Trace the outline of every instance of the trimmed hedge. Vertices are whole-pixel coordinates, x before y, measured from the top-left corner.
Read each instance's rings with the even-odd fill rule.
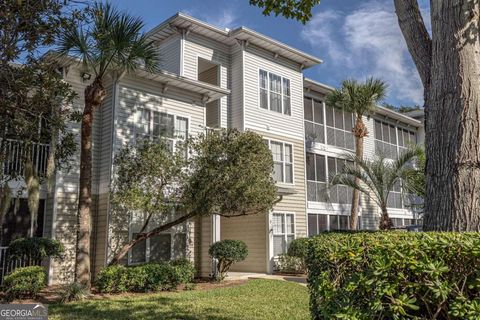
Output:
[[[174,290],[181,284],[185,284],[190,283],[193,279],[195,274],[195,270],[191,262],[184,260],[175,260],[175,261],[155,263],[149,263],[141,265],[128,267],[120,265],[116,265],[104,268],[99,273],[95,284],[99,292],[106,293],[135,292],[144,292],[168,290]]]
[[[40,266],[30,266],[15,269],[13,272],[5,276],[3,284],[7,301],[11,301],[16,298],[34,298],[39,292],[41,290],[47,286],[47,274],[45,268]]]
[[[393,232],[363,233],[328,233],[309,239],[307,261],[311,311],[313,319],[431,319],[480,319],[480,233],[415,233]]]

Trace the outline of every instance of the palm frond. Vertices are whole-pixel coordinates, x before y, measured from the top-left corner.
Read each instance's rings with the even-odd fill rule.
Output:
[[[153,41],[149,40],[143,32],[144,24],[140,18],[132,16],[128,13],[120,11],[111,4],[107,3],[97,2],[89,12],[91,17],[91,23],[87,25],[78,26],[69,33],[67,33],[61,38],[62,48],[62,52],[72,54],[81,53],[83,62],[89,67],[93,68],[96,77],[102,78],[106,73],[112,70],[121,72],[123,71],[132,72],[143,66],[147,71],[152,72],[156,70],[159,63],[159,55]]]
[[[355,114],[359,117],[370,114],[374,111],[375,107],[385,96],[387,87],[385,83],[381,80],[373,78],[368,78],[363,84],[354,79],[347,79],[342,82],[341,88],[335,90],[327,96],[326,103],[335,108],[341,109]]]

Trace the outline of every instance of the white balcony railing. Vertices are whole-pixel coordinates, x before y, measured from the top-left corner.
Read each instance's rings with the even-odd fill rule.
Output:
[[[24,170],[25,160],[30,156],[36,172],[41,175],[45,174],[47,169],[48,156],[50,148],[49,144],[35,143],[26,143],[22,141],[10,139],[5,140],[5,153],[6,157],[3,161],[3,173],[7,175],[16,175],[23,174]]]

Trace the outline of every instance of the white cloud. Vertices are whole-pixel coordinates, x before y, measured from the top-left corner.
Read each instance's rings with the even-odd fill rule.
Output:
[[[220,10],[212,10],[212,12],[204,13],[206,12],[199,12],[195,9],[191,10],[184,10],[185,13],[192,16],[195,16],[205,21],[210,24],[211,24],[220,28],[233,28],[239,17],[232,8],[227,8]]]
[[[375,1],[369,1],[349,13],[329,10],[321,10],[307,25],[302,32],[302,37],[318,52],[325,55],[325,61],[334,69],[337,76],[357,78],[361,79],[370,76],[382,78],[389,84],[389,95],[397,100],[408,101],[421,105],[423,101],[423,89],[417,72],[412,62],[404,40],[392,5]]]

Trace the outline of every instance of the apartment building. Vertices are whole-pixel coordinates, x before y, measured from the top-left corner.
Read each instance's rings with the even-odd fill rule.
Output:
[[[245,241],[249,249],[249,256],[244,262],[234,265],[233,271],[272,273],[276,256],[287,251],[288,244],[295,238],[311,236],[323,231],[347,228],[352,190],[340,185],[326,192],[327,179],[345,165],[345,153],[354,151],[354,141],[351,131],[354,119],[351,114],[325,106],[325,95],[334,89],[303,76],[303,71],[321,63],[320,59],[242,26],[232,30],[218,28],[179,12],[151,30],[147,34],[155,43],[161,56],[162,70],[153,74],[140,70],[134,74],[112,75],[107,84],[108,97],[94,119],[93,172],[94,214],[92,224],[92,266],[94,274],[107,264],[118,247],[136,235],[144,218],[141,214],[130,216],[117,212],[110,206],[109,189],[113,176],[113,159],[122,146],[135,144],[138,138],[154,138],[159,135],[169,138],[173,149],[178,141],[212,127],[255,131],[264,137],[272,152],[274,163],[274,176],[282,200],[269,213],[234,218],[206,217],[195,219],[136,245],[123,263],[132,264],[185,257],[193,260],[200,276],[208,276],[212,271],[212,260],[207,253],[210,244],[221,239],[239,239]],[[67,250],[64,261],[52,261],[49,268],[49,282],[56,283],[71,281],[73,274],[79,154],[72,170],[57,172],[53,192],[49,193],[43,187],[41,195],[43,208],[41,234],[62,241]],[[409,143],[421,143],[423,126],[419,120],[379,107],[374,116],[364,119],[370,134],[365,140],[365,156],[383,153],[393,159]],[[63,61],[62,66],[65,79],[73,85],[79,95],[76,108],[83,109],[83,89],[88,83],[85,76],[88,72],[73,61]],[[389,209],[396,225],[406,225],[414,222],[415,216],[403,199],[401,191],[398,187],[392,194]],[[378,208],[362,196],[360,214],[361,228],[375,230],[379,216]],[[79,132],[79,125],[72,125],[73,132]]]

